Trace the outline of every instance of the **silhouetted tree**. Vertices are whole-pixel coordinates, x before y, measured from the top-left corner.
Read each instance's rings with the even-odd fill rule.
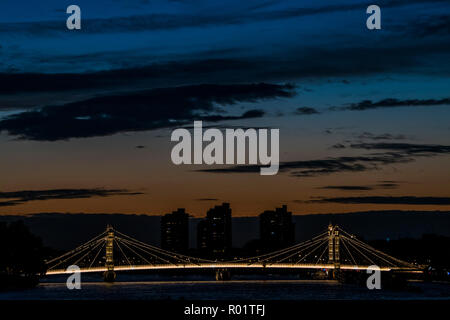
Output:
[[[45,272],[44,253],[44,248],[40,238],[32,234],[22,221],[16,221],[18,222],[4,223],[5,222],[0,223],[0,275],[33,277],[41,273]]]

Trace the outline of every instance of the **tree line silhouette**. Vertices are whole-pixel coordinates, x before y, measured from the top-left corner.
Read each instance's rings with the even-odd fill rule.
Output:
[[[30,287],[38,284],[39,275],[45,273],[46,269],[44,259],[48,254],[48,249],[44,247],[41,239],[30,232],[27,226],[21,221],[7,223],[5,222],[0,222],[0,289],[6,289],[22,287]]]

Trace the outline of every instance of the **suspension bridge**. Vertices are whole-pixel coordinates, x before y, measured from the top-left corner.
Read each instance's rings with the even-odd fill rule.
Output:
[[[189,256],[161,249],[133,238],[114,229],[110,226],[102,233],[78,247],[60,256],[46,261],[47,267],[46,275],[73,273],[68,267],[74,265],[78,266],[81,273],[92,272],[103,272],[106,281],[114,281],[116,271],[139,270],[194,269],[205,269],[226,270],[239,268],[270,269],[323,269],[335,271],[348,270],[366,270],[375,264],[381,271],[422,272],[422,266],[397,259],[370,246],[353,235],[336,226],[330,224],[327,230],[311,239],[281,250],[248,258],[235,259],[228,261],[216,261]]]

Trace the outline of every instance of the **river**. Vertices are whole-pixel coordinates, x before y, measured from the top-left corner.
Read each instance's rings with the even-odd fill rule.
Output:
[[[328,280],[267,279],[243,279],[220,282],[206,277],[198,277],[193,279],[179,278],[156,279],[138,275],[120,275],[115,283],[105,283],[97,276],[90,275],[89,277],[83,277],[80,290],[67,290],[65,278],[59,277],[44,280],[36,287],[31,289],[5,292],[0,292],[0,300],[103,300],[170,299],[177,300],[181,299],[190,300],[333,300],[337,299],[352,300],[373,300],[450,299],[450,283],[440,283],[410,282],[407,289],[400,291],[382,290],[369,290],[364,287],[340,283],[336,281]]]

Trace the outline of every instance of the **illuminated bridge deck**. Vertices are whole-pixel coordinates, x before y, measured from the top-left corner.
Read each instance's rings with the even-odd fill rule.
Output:
[[[292,263],[288,264],[274,264],[266,265],[259,263],[251,264],[251,265],[243,263],[216,263],[212,264],[191,264],[177,265],[167,264],[157,265],[115,266],[114,271],[153,270],[190,269],[325,269],[330,270],[335,269],[334,264],[296,264]],[[366,270],[371,266],[341,265],[339,270]],[[94,268],[81,268],[80,273],[99,272],[103,272],[107,271],[107,267],[98,267]],[[56,269],[47,272],[46,275],[52,275],[73,273],[73,271],[69,271],[65,269]],[[422,272],[419,270],[408,269],[400,268],[396,268],[380,267],[381,271],[402,270],[410,272]]]
[[[220,262],[206,259],[188,256],[179,253],[171,252],[135,239],[116,230],[109,226],[105,231],[82,245],[60,256],[47,261],[47,270],[46,275],[73,273],[71,266],[75,266],[83,273],[113,271],[153,270],[176,270],[189,269],[206,270],[213,269],[220,270],[237,269],[270,270],[278,269],[345,270],[364,270],[377,268],[382,271],[389,271],[422,272],[423,267],[393,257],[372,247],[336,226],[330,225],[326,231],[309,240],[299,243],[287,248],[253,257]]]

